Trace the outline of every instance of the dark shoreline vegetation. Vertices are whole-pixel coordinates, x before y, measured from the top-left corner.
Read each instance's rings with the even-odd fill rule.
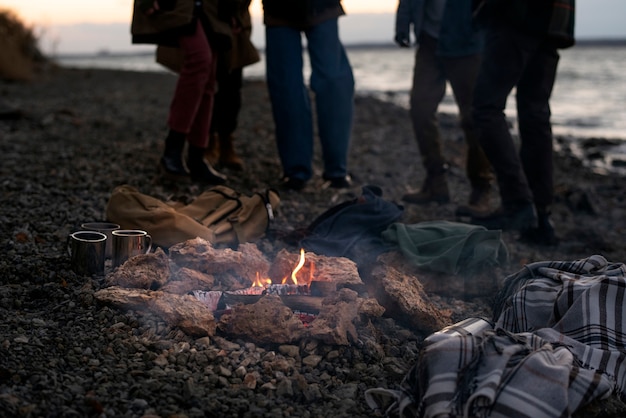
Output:
[[[25,417],[150,417],[238,417],[376,417],[364,403],[363,391],[378,387],[397,388],[415,360],[425,335],[387,316],[369,323],[367,339],[351,346],[307,345],[255,345],[246,340],[222,335],[199,338],[189,336],[147,312],[117,309],[98,303],[93,294],[105,285],[102,277],[79,277],[70,270],[65,239],[83,222],[103,219],[105,206],[114,187],[126,183],[158,198],[194,198],[204,189],[198,185],[164,183],[155,170],[161,152],[168,104],[175,81],[171,74],[64,68],[52,65],[43,67],[28,83],[0,79],[0,99],[18,110],[0,121],[0,249],[0,416]],[[256,244],[269,259],[282,249],[298,251],[285,237],[305,226],[330,207],[359,195],[361,185],[373,184],[382,188],[384,198],[396,201],[411,188],[418,187],[424,174],[405,108],[367,96],[357,96],[350,164],[357,188],[339,192],[321,188],[319,146],[316,150],[316,177],[302,193],[284,193],[269,235]],[[509,264],[481,273],[499,281],[531,262],[547,260],[575,260],[598,254],[613,262],[626,262],[625,232],[626,198],[624,177],[594,174],[569,153],[556,153],[554,222],[561,241],[557,247],[534,247],[519,242],[514,232],[504,232],[502,238],[509,252]],[[232,187],[247,194],[274,185],[281,175],[274,142],[273,125],[266,87],[261,80],[244,82],[244,101],[236,143],[247,167],[243,173],[225,171]],[[456,205],[467,202],[469,188],[464,171],[464,145],[455,115],[441,114],[440,119],[450,168],[449,177],[453,201],[449,205],[405,206],[402,222],[411,223],[433,220],[454,220]],[[493,293],[465,299],[433,294],[431,299],[453,312],[454,321],[478,315],[490,315]],[[624,417],[626,408],[614,395],[575,412],[574,417]],[[242,384],[241,365],[258,379],[253,389]],[[459,278],[442,274],[438,279],[451,281]],[[302,361],[310,355],[318,362]]]

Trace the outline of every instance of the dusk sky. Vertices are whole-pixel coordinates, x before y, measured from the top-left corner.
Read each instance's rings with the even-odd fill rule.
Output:
[[[96,2],[85,0],[0,0],[0,8],[12,9],[26,24],[33,27],[40,40],[41,48],[48,53],[85,53],[106,50],[114,52],[132,51],[141,47],[130,45],[129,24],[131,18],[133,1],[129,0],[100,0]],[[385,0],[342,0],[348,15],[340,20],[341,35],[346,44],[363,43],[389,43],[393,37],[395,11],[397,7],[397,1]],[[599,38],[615,38],[626,39],[626,26],[623,21],[626,16],[626,0],[577,0],[576,32],[578,39]],[[253,42],[258,46],[264,46],[261,0],[252,0],[251,10],[254,18]]]

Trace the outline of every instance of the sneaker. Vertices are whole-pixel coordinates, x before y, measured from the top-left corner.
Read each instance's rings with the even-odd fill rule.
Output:
[[[501,207],[495,211],[485,216],[475,216],[471,218],[470,223],[483,226],[488,229],[493,230],[517,230],[521,231],[531,228],[536,228],[537,224],[537,217],[533,203],[527,203],[525,204],[508,208]]]
[[[307,180],[302,179],[298,178],[286,176],[282,178],[281,182],[278,186],[279,189],[284,190],[288,190],[299,191],[303,189],[307,184]]]
[[[322,185],[322,189],[330,188],[339,189],[351,188],[354,184],[350,175],[340,177],[324,177],[324,182]]]
[[[450,197],[447,183],[445,175],[437,175],[435,176],[427,176],[419,192],[406,194],[402,196],[402,200],[407,203],[418,204],[427,204],[432,202],[442,204],[450,202]]]

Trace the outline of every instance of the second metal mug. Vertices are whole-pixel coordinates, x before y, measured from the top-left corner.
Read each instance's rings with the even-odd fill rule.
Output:
[[[81,229],[86,230],[95,231],[103,233],[107,236],[106,245],[105,258],[110,259],[112,258],[112,230],[120,230],[120,225],[114,223],[106,222],[89,222],[81,224]]]
[[[114,268],[124,263],[125,261],[134,256],[147,253],[151,250],[152,244],[152,238],[146,231],[140,230],[114,230],[112,233],[112,267]]]

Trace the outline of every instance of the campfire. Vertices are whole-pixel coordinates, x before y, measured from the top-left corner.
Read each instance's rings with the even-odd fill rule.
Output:
[[[106,287],[95,293],[99,302],[156,316],[191,335],[213,336],[218,332],[247,339],[257,343],[293,343],[305,339],[316,339],[329,344],[348,345],[358,341],[358,327],[368,325],[373,318],[382,316],[387,311],[401,316],[419,329],[429,332],[439,329],[450,323],[450,313],[440,310],[430,302],[421,284],[414,278],[404,276],[389,266],[383,265],[373,271],[367,285],[361,278],[356,264],[348,258],[323,256],[300,249],[299,254],[282,249],[270,262],[253,243],[242,244],[235,250],[228,248],[216,249],[206,240],[198,238],[171,246],[167,255],[161,248],[153,253],[135,256],[108,274],[105,279]]]

